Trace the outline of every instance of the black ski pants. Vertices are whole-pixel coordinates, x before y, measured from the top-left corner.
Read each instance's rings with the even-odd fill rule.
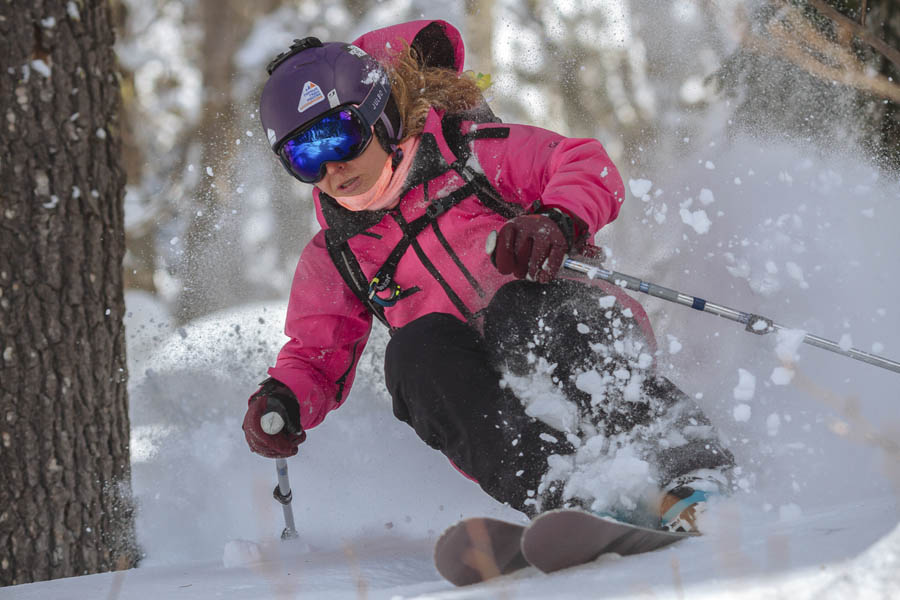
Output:
[[[476,480],[489,495],[531,516],[538,505],[544,510],[554,507],[545,499],[536,503],[542,476],[547,470],[547,457],[552,454],[570,454],[575,451],[563,433],[526,414],[521,402],[508,387],[501,386],[501,370],[521,375],[527,373],[537,355],[557,365],[554,375],[566,396],[581,408],[582,417],[612,433],[631,429],[659,416],[659,407],[623,402],[626,411],[607,411],[592,405],[590,396],[577,389],[573,380],[578,373],[597,364],[598,356],[592,346],[608,338],[613,327],[640,336],[638,324],[615,308],[603,308],[598,300],[602,292],[578,282],[559,280],[546,284],[515,280],[498,290],[484,314],[483,334],[450,314],[430,313],[397,330],[387,345],[385,360],[386,385],[392,397],[395,417],[411,425],[419,436],[430,446],[444,453],[456,466]],[[661,450],[653,459],[664,483],[693,470],[729,467],[733,460],[727,450],[702,443]],[[690,399],[666,379],[658,375],[645,380],[646,391],[658,397],[665,406],[690,404],[672,426],[681,427],[709,423]],[[605,369],[616,369],[617,360],[608,360]],[[584,333],[584,324],[589,324],[590,332]]]

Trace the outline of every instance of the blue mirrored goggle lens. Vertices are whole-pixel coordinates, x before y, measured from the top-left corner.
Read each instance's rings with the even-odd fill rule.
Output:
[[[356,115],[351,110],[343,110],[323,117],[317,122],[286,141],[280,151],[293,173],[304,182],[313,183],[321,179],[325,171],[325,163],[351,160],[359,156],[366,146],[370,132]]]

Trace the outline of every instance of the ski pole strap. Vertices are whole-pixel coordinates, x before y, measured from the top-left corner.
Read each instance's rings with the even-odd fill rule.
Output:
[[[776,330],[777,328],[776,324],[770,319],[752,313],[747,320],[745,330],[758,335],[764,335]]]
[[[292,492],[290,488],[286,459],[276,459],[276,469],[278,481],[273,493],[276,500],[285,505],[289,504],[292,499]]]
[[[292,493],[289,489],[286,495],[282,493],[279,485],[276,485],[273,492],[273,497],[280,503],[284,505],[290,504],[292,500]]]

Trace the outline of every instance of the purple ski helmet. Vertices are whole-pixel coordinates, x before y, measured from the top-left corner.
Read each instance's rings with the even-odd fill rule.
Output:
[[[390,85],[387,73],[380,63],[355,45],[338,42],[323,43],[315,37],[308,37],[301,40],[295,40],[290,49],[280,54],[266,66],[270,76],[263,88],[260,99],[260,119],[271,147],[277,153],[283,141],[298,129],[339,105],[356,104],[367,126],[375,126],[379,141],[394,150],[401,134],[400,118],[392,104],[388,112],[397,116],[390,118],[385,111],[390,99]]]

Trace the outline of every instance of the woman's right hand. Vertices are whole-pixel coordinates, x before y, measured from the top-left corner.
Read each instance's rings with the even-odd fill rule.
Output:
[[[253,452],[269,458],[285,458],[296,454],[298,446],[307,438],[300,423],[298,400],[288,387],[275,379],[269,378],[263,382],[259,390],[250,397],[242,427],[248,445]],[[270,434],[265,431],[261,422],[263,416],[275,411],[285,424],[277,433]]]
[[[526,278],[542,283],[546,283],[555,278],[569,249],[569,243],[564,233],[556,222],[544,214],[526,214],[514,218],[506,222],[499,232],[494,253],[494,263],[501,274],[511,274],[520,279]]]

